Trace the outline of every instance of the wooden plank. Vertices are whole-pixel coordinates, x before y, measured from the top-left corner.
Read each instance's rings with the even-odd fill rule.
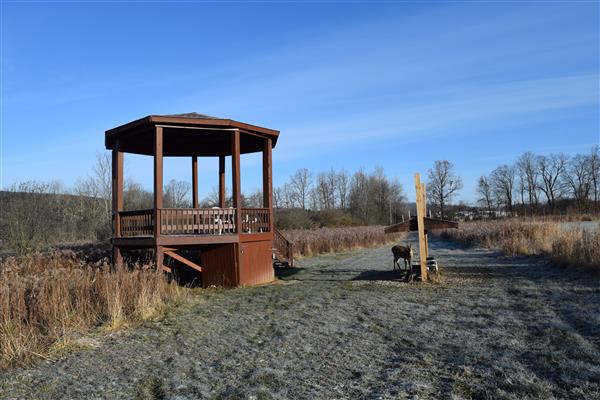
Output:
[[[192,159],[192,197],[193,202],[192,207],[195,209],[199,208],[198,207],[198,169],[197,156],[193,156]]]
[[[112,238],[113,245],[124,247],[135,247],[146,248],[153,247],[156,243],[156,239],[152,236],[136,236],[134,237],[128,237]]]
[[[124,154],[118,150],[118,140],[117,143],[117,148],[112,151],[112,191],[113,225],[113,236],[117,237],[121,236],[120,216],[119,214],[123,208],[123,174]]]
[[[165,251],[164,254],[169,256],[196,270],[199,272],[202,272],[202,267],[183,257],[179,255],[172,251]]]
[[[237,209],[236,216],[236,232],[241,233],[241,195],[240,172],[240,135],[238,131],[231,133],[232,157],[232,190],[233,208]]]
[[[159,245],[170,246],[198,245],[209,244],[223,244],[239,242],[240,235],[234,234],[225,234],[223,235],[161,235],[156,241]]]
[[[421,277],[423,282],[427,279],[426,250],[425,234],[424,219],[423,211],[424,211],[423,203],[424,201],[424,197],[422,192],[423,188],[420,181],[420,174],[416,172],[414,177],[415,181],[416,196],[417,210],[417,222],[418,226],[419,248],[419,252],[421,271]]]
[[[162,266],[164,263],[164,252],[162,247],[160,246],[156,246],[155,249],[155,262],[157,267],[159,266],[163,267]]]
[[[226,198],[226,192],[225,169],[225,156],[219,156],[219,208],[225,208]]]
[[[161,224],[159,223],[160,219],[160,214],[159,210],[163,207],[163,196],[162,192],[163,188],[163,129],[160,127],[156,127],[155,133],[154,150],[154,198],[155,220],[156,222],[154,228],[154,236],[157,237],[160,235]]]
[[[236,211],[235,219],[236,223],[235,231],[238,235],[242,232],[241,199],[240,162],[240,131],[236,131],[231,134],[232,172],[232,188],[233,206]],[[241,253],[240,255],[241,247],[237,244],[234,245],[235,261],[235,274],[236,280],[234,284],[237,285],[240,283],[240,269],[244,267],[240,265],[241,261]]]
[[[163,264],[162,266],[162,270],[165,272],[172,273],[172,269],[169,267]]]
[[[425,235],[424,233],[425,243],[425,257],[426,261],[429,256],[428,245],[428,233],[426,224],[425,219],[427,214],[426,211],[427,204],[426,199],[426,191],[425,184],[421,183],[422,206],[423,223]]]
[[[263,158],[263,206],[269,210],[269,231],[273,231],[273,223],[272,194],[272,144],[271,139],[264,139]]]

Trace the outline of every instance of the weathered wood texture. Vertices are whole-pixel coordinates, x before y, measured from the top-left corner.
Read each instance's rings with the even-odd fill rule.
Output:
[[[420,181],[420,174],[415,172],[416,206],[417,204],[417,223],[418,227],[419,249],[419,253],[421,272],[421,279],[424,281],[428,279],[426,260],[427,256],[425,236],[424,215],[424,204],[425,200],[423,191],[423,187]]]
[[[219,207],[225,208],[226,196],[226,189],[225,166],[225,156],[219,156]]]
[[[192,159],[192,207],[194,208],[198,208],[199,204],[198,195],[198,167],[197,156],[193,156]]]

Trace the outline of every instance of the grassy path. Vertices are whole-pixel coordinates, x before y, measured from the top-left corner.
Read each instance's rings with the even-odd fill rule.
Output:
[[[68,355],[59,361],[44,361],[31,370],[16,370],[0,373],[0,398],[154,398],[185,399],[208,398],[505,398],[509,399],[600,398],[600,281],[587,275],[569,272],[548,266],[543,258],[507,258],[486,250],[466,249],[432,238],[431,250],[445,270],[442,284],[404,284],[391,270],[392,259],[389,247],[302,259],[293,274],[287,274],[276,284],[261,287],[205,291],[194,297],[193,304],[163,321],[102,338],[97,347]]]

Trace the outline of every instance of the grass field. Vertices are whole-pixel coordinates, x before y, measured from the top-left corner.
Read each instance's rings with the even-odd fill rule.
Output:
[[[392,260],[389,246],[301,259],[296,270],[285,270],[278,284],[228,290],[204,290],[192,296],[188,305],[168,315],[160,322],[148,321],[134,329],[90,336],[88,348],[51,361],[43,361],[32,369],[0,372],[0,398],[75,399],[165,398],[174,399],[366,398],[546,399],[553,398],[591,399],[600,397],[600,282],[584,274],[551,266],[546,257],[507,257],[491,250],[468,248],[431,237],[431,252],[442,265],[442,282],[436,284],[402,283],[400,274],[391,271]]]

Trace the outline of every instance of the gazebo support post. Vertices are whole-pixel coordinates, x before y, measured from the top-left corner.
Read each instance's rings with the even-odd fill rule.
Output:
[[[198,204],[198,171],[197,156],[193,156],[192,159],[192,207],[197,209],[199,207]]]
[[[221,155],[220,157],[219,155],[219,207],[221,208],[225,208],[226,198],[225,175],[225,156]]]
[[[160,233],[161,220],[160,215],[161,210],[163,207],[163,128],[158,126],[157,126],[155,131],[154,144],[154,236],[155,240],[158,240]],[[155,260],[158,271],[162,269],[164,256],[162,246],[155,245]]]
[[[240,173],[240,134],[238,130],[231,133],[232,157],[232,193],[233,207],[236,211],[236,233],[242,233],[241,196]]]
[[[242,226],[241,190],[240,173],[240,134],[239,129],[231,133],[231,137],[232,169],[232,193],[233,207],[235,210],[235,219],[236,233],[240,235],[243,231]],[[241,268],[241,243],[233,244],[235,263],[235,285],[239,284],[241,276],[240,270]]]
[[[272,205],[272,147],[271,140],[272,139],[268,138],[264,140],[264,145],[262,154],[263,156],[263,160],[262,164],[263,169],[262,173],[263,177],[263,207],[270,209],[269,216],[269,232],[274,232],[274,221]]]
[[[118,239],[121,235],[121,231],[119,212],[123,210],[123,174],[124,154],[119,149],[119,144],[117,140],[115,148],[112,152],[112,217],[114,237]],[[116,268],[121,268],[123,264],[123,259],[121,249],[117,246],[113,244],[112,271],[116,270]]]

